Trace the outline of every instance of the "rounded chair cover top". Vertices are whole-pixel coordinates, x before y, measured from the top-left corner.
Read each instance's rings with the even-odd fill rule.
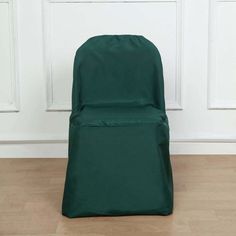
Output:
[[[144,37],[137,35],[103,35],[90,38],[77,50],[74,63],[74,73],[72,105],[72,112],[79,110],[85,106],[93,106],[97,107],[104,106],[106,107],[111,106],[132,106],[134,107],[150,105],[165,112],[163,76],[161,57],[155,45]]]

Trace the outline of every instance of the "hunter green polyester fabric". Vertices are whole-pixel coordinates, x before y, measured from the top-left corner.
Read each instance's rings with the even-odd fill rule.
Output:
[[[95,216],[108,215],[112,216],[119,215],[167,215],[173,212],[173,190],[172,173],[169,152],[169,130],[168,121],[165,110],[163,75],[161,58],[156,46],[143,36],[131,35],[103,35],[90,38],[77,50],[74,62],[74,68],[72,98],[72,112],[70,117],[69,138],[69,155],[62,208],[63,215],[70,217]]]

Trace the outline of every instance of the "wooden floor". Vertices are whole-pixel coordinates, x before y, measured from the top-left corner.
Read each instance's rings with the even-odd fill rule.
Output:
[[[95,236],[110,235],[114,236],[141,235],[174,236],[236,236],[236,156],[173,156],[172,163],[174,175],[175,193],[175,207],[173,215],[167,216],[142,216],[120,217],[97,217],[70,219],[62,216],[60,212],[66,164],[66,159],[0,159],[0,235],[72,235]]]

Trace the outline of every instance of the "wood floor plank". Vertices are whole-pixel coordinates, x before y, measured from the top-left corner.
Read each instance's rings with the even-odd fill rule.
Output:
[[[64,185],[66,166],[67,160],[58,158],[53,159],[39,158],[0,159],[0,235],[25,236],[38,236],[42,235],[47,236],[53,236],[57,235],[62,236],[110,236],[139,236],[143,235],[168,236],[236,236],[236,156],[213,155],[209,156],[180,155],[171,157],[173,169],[175,198],[173,214],[165,217],[159,216],[135,216],[113,217],[96,217],[69,219],[61,215],[61,204]]]

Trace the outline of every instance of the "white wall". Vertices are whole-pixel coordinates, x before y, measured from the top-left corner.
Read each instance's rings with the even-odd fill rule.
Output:
[[[204,154],[225,153],[236,153],[236,8],[236,0],[162,0],[146,1],[130,0],[126,2],[119,0],[100,1],[58,0],[0,0],[0,157],[63,157],[67,155],[68,122],[70,106],[73,58],[76,50],[88,37],[99,34],[141,34],[148,38],[155,43],[161,52],[164,66],[165,78],[166,101],[171,130],[171,153],[180,154],[200,153]]]

